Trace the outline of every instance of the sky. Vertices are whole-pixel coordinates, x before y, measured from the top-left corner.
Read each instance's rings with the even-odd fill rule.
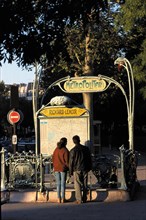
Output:
[[[16,84],[14,83],[18,84],[23,83],[27,84],[29,82],[33,82],[34,80],[34,69],[31,70],[33,71],[22,70],[22,67],[18,67],[16,63],[13,62],[12,64],[4,63],[2,63],[2,66],[0,68],[0,81],[4,81],[5,84]]]

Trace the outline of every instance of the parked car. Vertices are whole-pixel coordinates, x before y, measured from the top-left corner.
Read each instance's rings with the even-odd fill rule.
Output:
[[[18,152],[27,151],[25,152],[31,151],[35,152],[35,139],[33,138],[23,138],[25,139],[20,139],[18,142],[17,146],[18,150]]]

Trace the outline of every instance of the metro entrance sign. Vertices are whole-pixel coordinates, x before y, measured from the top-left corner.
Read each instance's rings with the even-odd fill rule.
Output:
[[[10,124],[12,124],[12,125],[18,122],[19,122],[20,118],[20,116],[19,112],[12,110],[8,112],[7,118]]]
[[[106,81],[98,77],[91,77],[85,76],[87,77],[83,76],[85,77],[72,77],[68,80],[65,81],[64,86],[64,90],[68,93],[75,93],[92,92],[100,92],[105,90],[106,88]]]

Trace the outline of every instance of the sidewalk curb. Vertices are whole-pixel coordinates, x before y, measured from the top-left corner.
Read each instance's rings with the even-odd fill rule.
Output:
[[[56,191],[48,191],[44,192],[30,191],[29,192],[25,191],[26,192],[22,191],[17,192],[13,191],[14,192],[10,192],[10,203],[23,202],[46,202],[56,202],[57,200],[57,195]],[[103,190],[91,190],[89,194],[88,193],[88,197],[87,201],[92,202],[109,202],[126,201],[130,201],[130,197],[128,192],[126,190],[118,189],[108,189]],[[74,189],[69,189],[71,190],[66,190],[66,202],[74,202],[75,200],[75,193]]]

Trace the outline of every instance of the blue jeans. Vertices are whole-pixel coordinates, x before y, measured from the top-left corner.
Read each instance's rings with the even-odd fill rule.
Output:
[[[65,199],[65,195],[66,181],[66,177],[67,173],[65,172],[55,172],[56,183],[57,191],[57,197],[61,199]]]

